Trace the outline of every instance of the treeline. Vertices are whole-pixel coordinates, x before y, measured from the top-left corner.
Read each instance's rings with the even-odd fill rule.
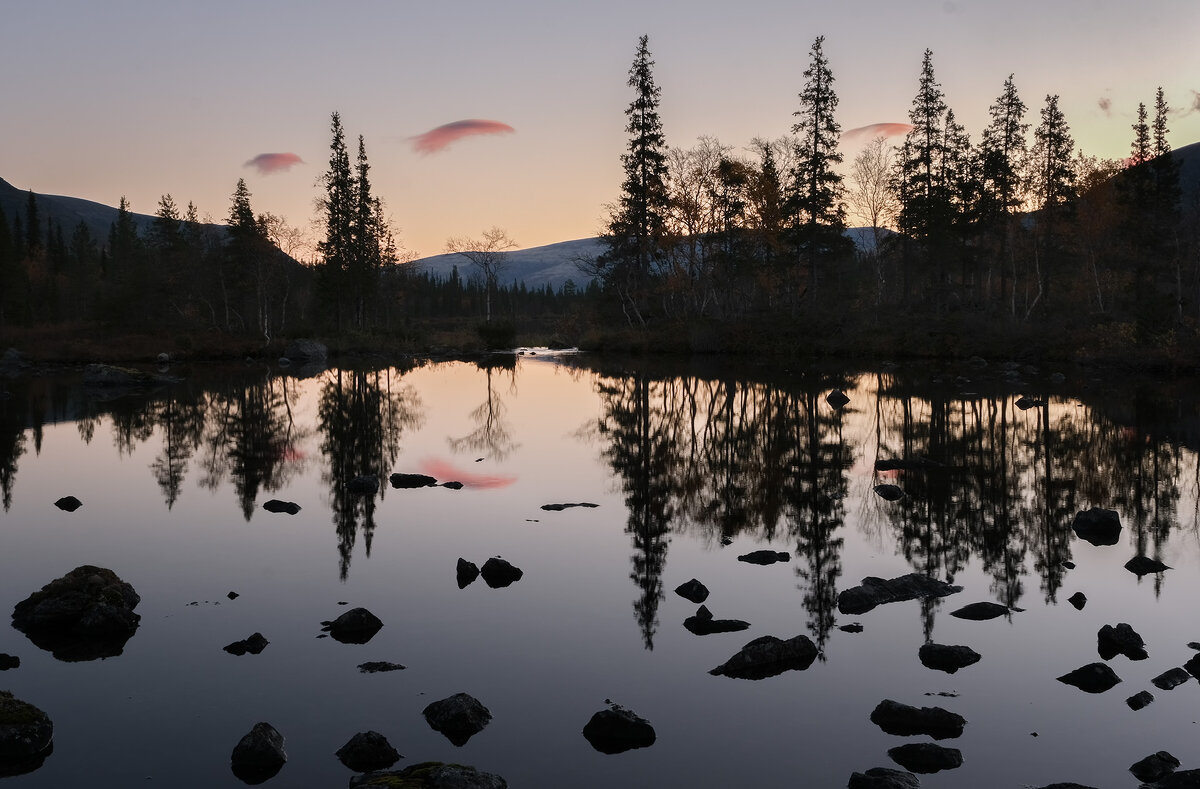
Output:
[[[628,139],[621,196],[611,207],[607,224],[607,250],[595,263],[611,308],[633,327],[693,326],[698,319],[724,325],[804,325],[877,331],[897,319],[925,327],[951,319],[995,330],[1056,327],[1086,333],[1092,345],[1173,347],[1196,334],[1200,316],[1200,209],[1181,200],[1180,163],[1168,144],[1170,109],[1160,87],[1150,110],[1139,105],[1129,157],[1124,161],[1096,159],[1077,150],[1056,95],[1047,95],[1038,116],[1031,116],[1010,75],[989,110],[990,123],[974,141],[957,120],[935,76],[931,51],[925,52],[906,133],[895,146],[884,136],[873,138],[845,168],[833,73],[823,52],[823,37],[814,42],[791,132],[776,139],[755,139],[745,154],[706,136],[690,149],[668,147],[658,111],[661,91],[654,81],[647,37],[642,37],[628,78],[635,96],[626,111]],[[845,234],[850,213],[874,232],[858,253]]]

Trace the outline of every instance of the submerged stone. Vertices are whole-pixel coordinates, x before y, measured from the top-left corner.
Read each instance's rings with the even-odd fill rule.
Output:
[[[405,670],[405,666],[400,664],[384,661],[369,661],[356,666],[361,673],[375,673],[388,672],[400,670]]]
[[[473,767],[455,764],[446,764],[438,762],[424,762],[396,771],[371,772],[364,775],[351,777],[349,784],[350,789],[507,789],[508,785],[504,779],[497,775],[480,771]]]
[[[1096,546],[1116,545],[1122,528],[1118,513],[1112,510],[1094,507],[1089,510],[1078,512],[1072,524],[1072,528],[1078,537]]]

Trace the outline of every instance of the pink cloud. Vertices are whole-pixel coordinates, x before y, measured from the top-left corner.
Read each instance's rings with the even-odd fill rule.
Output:
[[[911,124],[903,123],[876,123],[844,131],[841,137],[849,141],[856,141],[860,139],[870,139],[881,136],[886,137],[898,136],[906,134],[914,128]]]
[[[297,164],[304,164],[303,160],[298,155],[290,153],[263,153],[246,162],[243,166],[256,168],[260,174],[267,175],[286,170]]]
[[[443,460],[426,458],[419,465],[422,472],[437,479],[441,482],[454,481],[460,482],[466,487],[488,489],[505,487],[512,484],[518,479],[514,476],[488,475],[464,471]]]
[[[410,138],[415,151],[424,154],[432,154],[440,151],[462,137],[485,134],[511,133],[515,131],[511,126],[497,121],[476,119],[468,119],[445,124],[420,135]]]

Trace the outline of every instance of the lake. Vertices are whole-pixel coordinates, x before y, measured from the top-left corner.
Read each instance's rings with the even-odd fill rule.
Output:
[[[0,636],[0,652],[20,657],[20,667],[0,673],[0,687],[47,712],[55,725],[54,750],[39,769],[4,781],[14,787],[243,787],[230,770],[230,750],[256,722],[269,721],[286,739],[288,761],[268,787],[345,787],[353,773],[333,755],[358,731],[380,731],[403,756],[394,769],[429,760],[463,763],[503,776],[512,787],[842,787],[854,771],[898,766],[887,750],[931,737],[890,735],[870,720],[880,701],[942,707],[967,719],[962,736],[937,742],[962,753],[962,767],[919,776],[925,787],[1038,787],[1063,780],[1099,787],[1136,786],[1128,766],[1162,749],[1198,769],[1196,679],[1164,692],[1150,680],[1192,658],[1200,580],[1200,418],[1194,382],[1140,381],[1129,375],[1003,364],[887,365],[880,369],[608,360],[540,351],[479,361],[306,373],[259,363],[230,368],[183,365],[169,369],[181,382],[144,394],[82,388],[78,374],[0,379],[1,604],[8,609],[80,564],[110,568],[139,592],[141,624],[118,656],[62,662],[10,626]],[[820,652],[811,665],[754,681],[709,674],[754,638],[809,638]],[[886,603],[859,615],[839,612],[839,596],[869,577],[889,579],[915,572],[963,588],[950,596]],[[654,745],[609,755],[594,748],[580,732],[611,700],[651,722]],[[460,747],[432,728],[421,714],[426,704],[466,691],[491,710],[491,722]],[[704,604],[716,618],[748,621],[743,631],[695,635],[682,625],[699,608],[674,590],[695,577],[711,591]],[[326,638],[321,625],[356,606],[372,611],[384,625],[365,645]],[[494,589],[481,578],[460,589],[455,563],[500,556],[523,571],[517,583]],[[1145,640],[1148,660],[1098,656],[1097,631],[1126,622]],[[1114,544],[1092,544],[1071,529],[1076,514],[1094,507],[1116,510],[1122,527]],[[917,653],[926,642],[969,646],[982,658],[952,674],[924,666]],[[1056,678],[1095,662],[1106,662],[1122,681],[1106,693],[1087,693]],[[950,615],[975,602],[997,602],[1010,610],[985,622]],[[397,471],[463,485],[397,489],[387,481]],[[270,643],[260,654],[231,655],[222,648],[259,631]],[[1138,554],[1160,560],[1172,569],[1138,575],[1123,566]],[[347,488],[360,475],[376,475],[382,484],[373,496]],[[737,558],[764,548],[788,557],[760,566]],[[369,674],[356,668],[365,661],[393,661],[406,670]],[[299,504],[295,515],[263,510],[270,498]],[[1125,700],[1144,689],[1155,701],[1135,712]],[[895,484],[904,497],[889,502],[874,488]],[[53,504],[69,494],[83,501],[74,513]],[[850,398],[839,410],[826,399],[837,388]]]

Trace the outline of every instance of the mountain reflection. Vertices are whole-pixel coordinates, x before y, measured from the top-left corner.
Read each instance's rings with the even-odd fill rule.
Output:
[[[788,540],[795,545],[796,572],[812,638],[822,646],[835,624],[848,500],[861,502],[853,520],[860,529],[894,545],[916,572],[951,580],[974,561],[989,575],[995,600],[1016,607],[1026,593],[1027,573],[1036,573],[1043,600],[1056,603],[1071,550],[1073,516],[1095,505],[1122,511],[1137,552],[1156,558],[1179,517],[1180,483],[1190,475],[1193,487],[1200,487],[1195,455],[1164,433],[1161,418],[1149,425],[1146,417],[1161,413],[1170,396],[1079,403],[1042,398],[1022,411],[1012,389],[998,383],[993,393],[967,393],[920,375],[874,374],[838,379],[814,374],[783,385],[735,378],[599,371],[596,381],[603,412],[594,435],[624,494],[633,549],[631,578],[639,590],[633,609],[646,649],[653,649],[671,534],[694,534],[714,546],[744,536],[760,542]],[[899,484],[907,495],[893,503],[869,493],[880,482]],[[849,391],[852,402],[842,410],[832,409],[823,396],[834,387]],[[941,599],[922,604],[923,628],[930,639]],[[1195,437],[1196,415],[1191,411],[1169,429]],[[1162,573],[1152,577],[1157,590],[1164,581]]]
[[[344,581],[348,576],[353,548],[361,529],[365,552],[369,556],[375,524],[376,495],[382,500],[387,488],[387,476],[398,455],[401,438],[405,430],[417,429],[423,420],[421,401],[414,389],[399,382],[401,372],[391,368],[377,371],[343,370],[325,372],[317,408],[322,451],[328,466],[322,477],[329,487],[333,521],[338,538],[339,574]],[[374,476],[379,482],[377,494],[368,495],[352,492],[347,483],[359,476]]]

